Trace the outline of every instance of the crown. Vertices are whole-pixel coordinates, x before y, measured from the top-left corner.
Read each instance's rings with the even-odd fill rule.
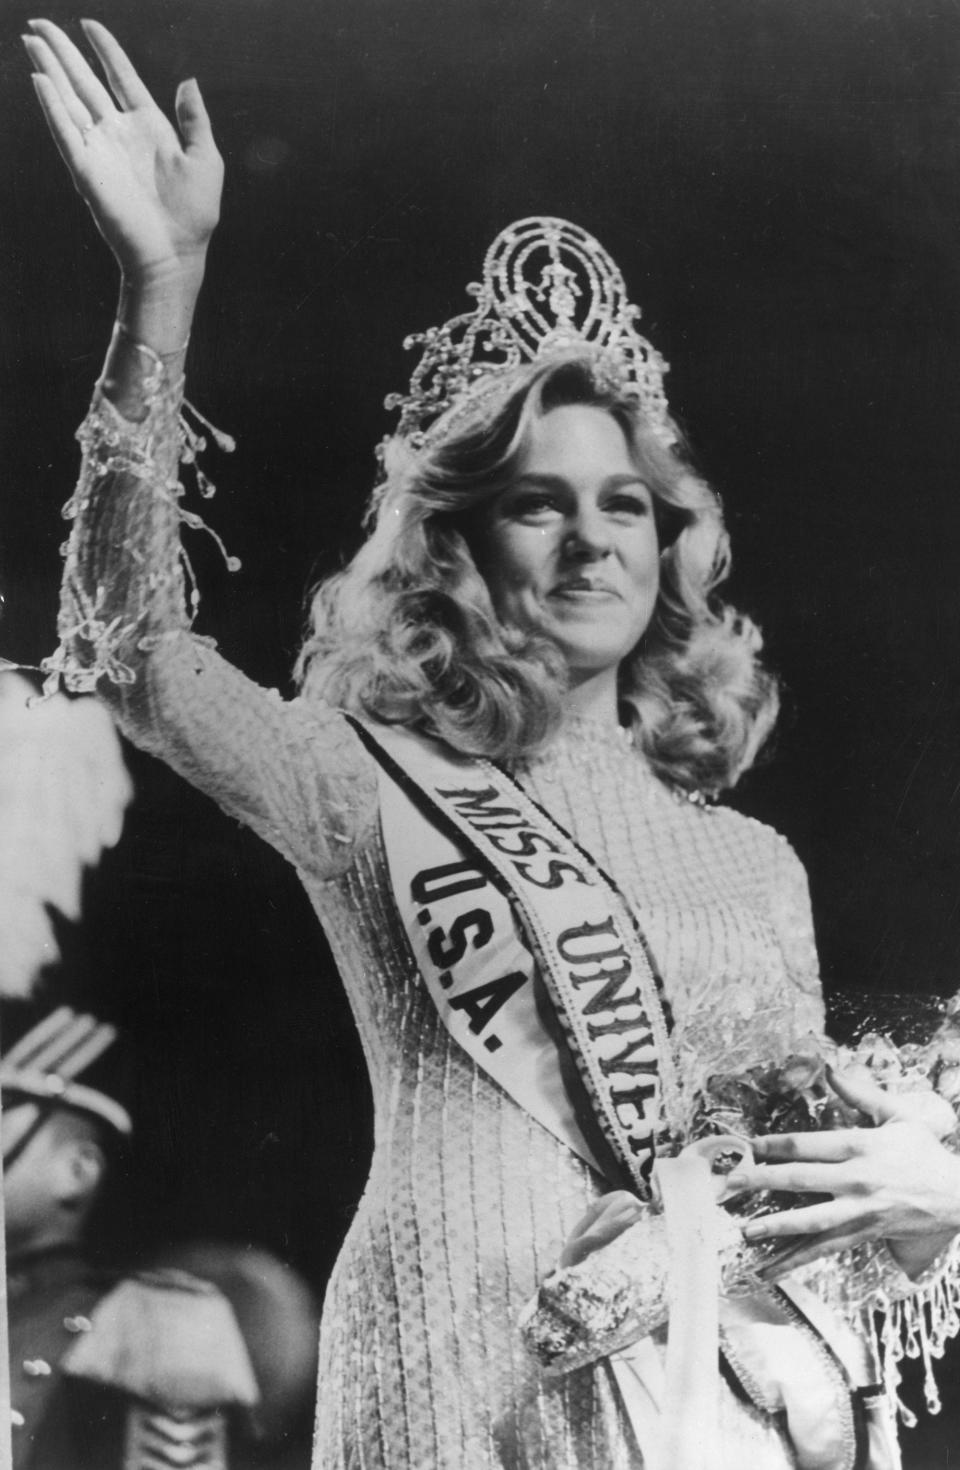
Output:
[[[386,408],[401,410],[396,435],[418,448],[442,436],[459,410],[471,411],[519,367],[532,362],[591,352],[597,376],[636,398],[652,425],[663,428],[669,411],[662,381],[669,365],[634,326],[641,310],[629,302],[621,271],[596,239],[578,226],[556,217],[530,217],[511,224],[496,237],[485,256],[482,281],[469,284],[466,291],[477,299],[476,309],[404,340],[406,350],[422,344],[424,350],[406,395],[394,392],[385,399]]]

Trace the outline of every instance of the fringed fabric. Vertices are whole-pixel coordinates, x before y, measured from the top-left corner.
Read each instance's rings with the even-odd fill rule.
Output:
[[[914,1280],[904,1274],[884,1245],[872,1253],[873,1286],[863,1305],[874,1314],[875,1342],[884,1385],[892,1407],[909,1428],[916,1424],[916,1415],[901,1399],[898,1392],[902,1377],[899,1365],[906,1359],[922,1361],[924,1396],[929,1414],[938,1414],[942,1406],[933,1364],[944,1356],[947,1343],[960,1332],[960,1236],[956,1236],[929,1269]],[[859,1276],[861,1287],[869,1280],[869,1272]]]
[[[172,378],[162,358],[141,344],[133,344],[147,363],[142,383],[144,414],[136,423],[123,417],[97,384],[90,410],[76,435],[82,451],[82,467],[76,490],[63,508],[63,517],[73,525],[61,551],[65,561],[56,651],[42,661],[45,696],[63,685],[74,693],[93,692],[101,678],[120,686],[136,681],[130,650],[150,651],[162,639],[192,628],[201,600],[189,555],[176,533],[168,538],[169,560],[146,571],[137,565],[142,538],[112,533],[127,523],[165,516],[176,525],[207,532],[214,539],[230,572],[241,566],[199,514],[183,505],[188,487],[181,470],[188,467],[199,494],[208,500],[216,487],[198,463],[210,436],[225,453],[236,447],[232,438],[218,430],[183,398],[183,377]],[[135,598],[119,604],[113,579],[102,574],[105,548],[114,554],[121,549],[135,564],[129,582],[138,584]],[[108,484],[115,493],[120,480],[126,497],[142,497],[143,506],[126,505],[118,518],[105,493]]]

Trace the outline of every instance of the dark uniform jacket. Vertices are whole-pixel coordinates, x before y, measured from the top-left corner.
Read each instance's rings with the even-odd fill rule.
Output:
[[[120,1394],[68,1377],[59,1366],[79,1334],[88,1331],[94,1306],[115,1285],[115,1278],[92,1267],[74,1250],[60,1249],[8,1262],[8,1306],[13,1458],[14,1470],[114,1470],[122,1465],[123,1426],[127,1402]]]

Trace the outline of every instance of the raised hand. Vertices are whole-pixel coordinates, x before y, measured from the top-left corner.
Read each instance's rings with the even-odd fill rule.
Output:
[[[107,29],[96,21],[82,21],[83,30],[101,65],[107,86],[67,35],[50,20],[31,21],[32,34],[23,38],[34,69],[33,82],[48,125],[73,180],[119,264],[125,281],[135,289],[180,276],[202,277],[206,247],[218,220],[224,169],[196,81],[182,82],[176,94],[176,129],[153,100],[122,48]]]

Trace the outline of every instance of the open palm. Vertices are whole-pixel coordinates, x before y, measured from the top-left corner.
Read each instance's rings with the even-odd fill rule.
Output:
[[[194,80],[180,84],[176,98],[177,129],[158,107],[119,44],[105,27],[94,21],[82,21],[84,32],[102,67],[106,86],[67,35],[50,20],[31,21],[32,34],[23,38],[34,67],[34,85],[51,132],[73,180],[128,280],[145,280],[187,267],[203,256],[218,217],[224,169],[199,90]]]

